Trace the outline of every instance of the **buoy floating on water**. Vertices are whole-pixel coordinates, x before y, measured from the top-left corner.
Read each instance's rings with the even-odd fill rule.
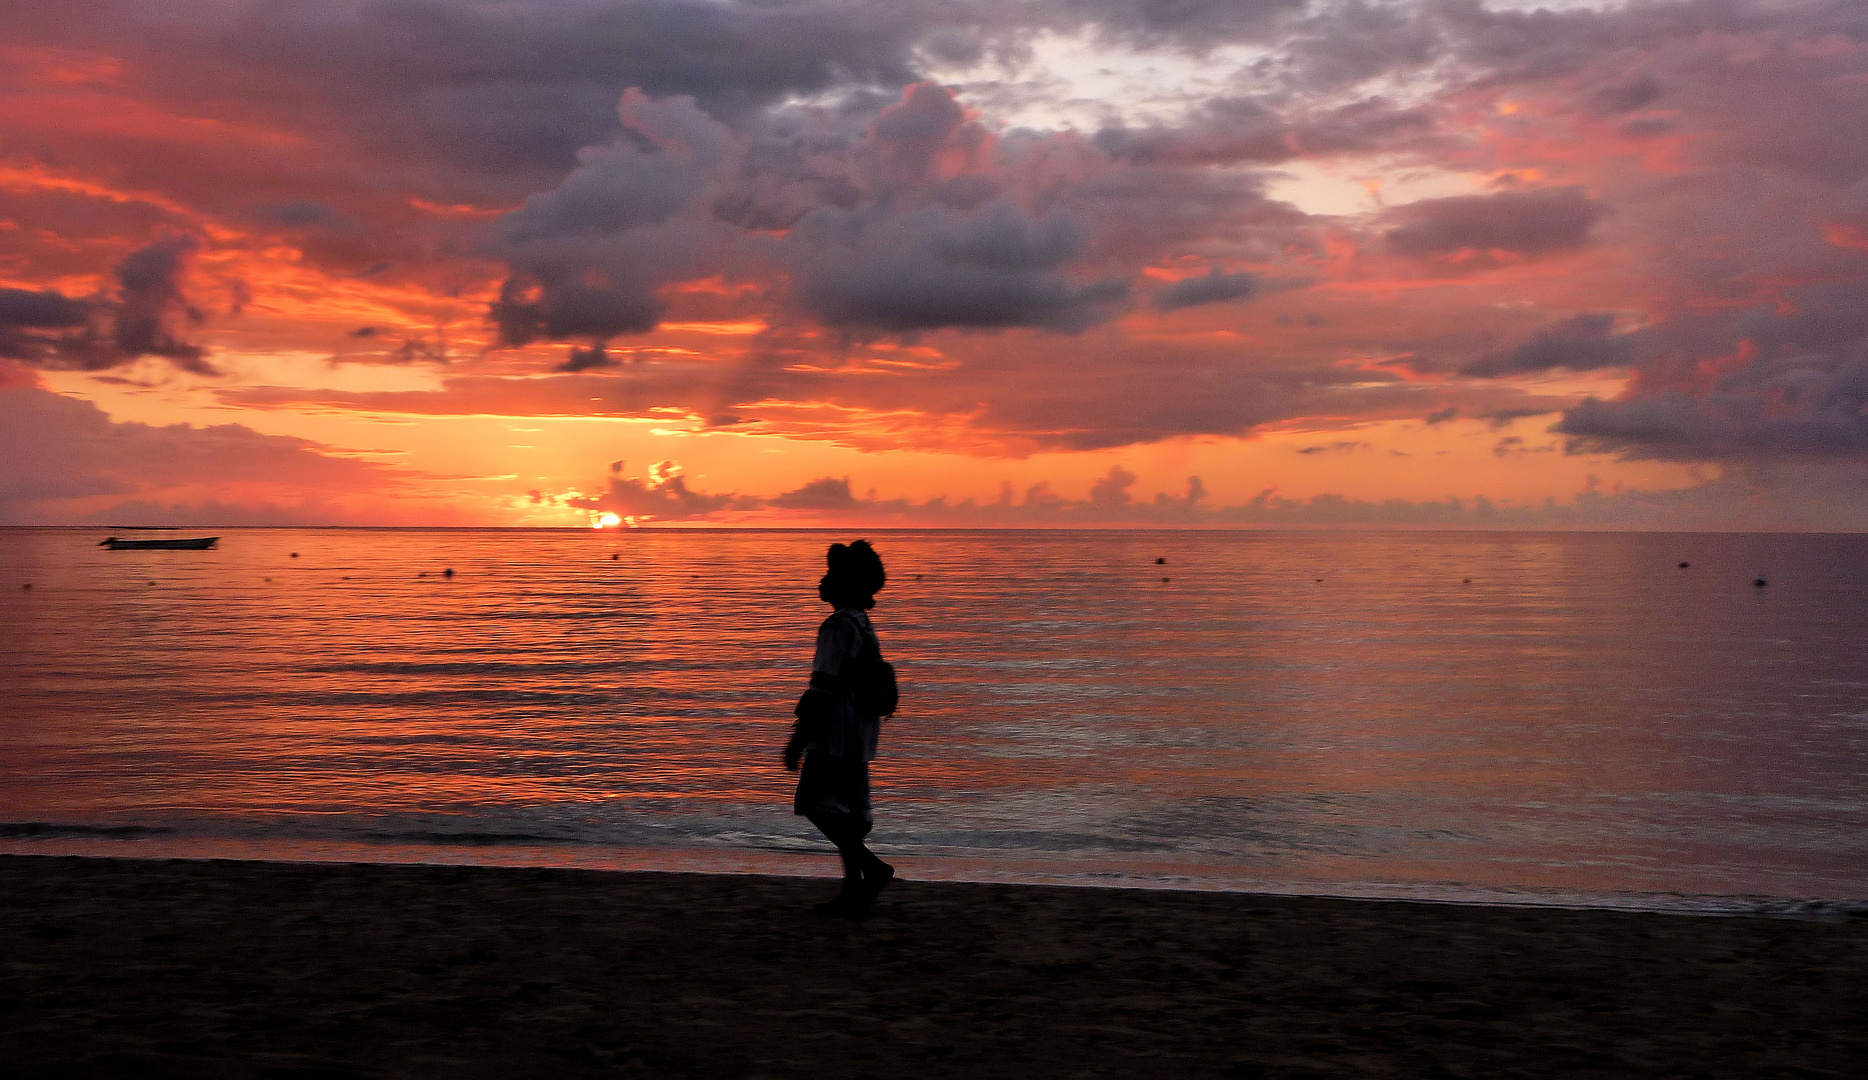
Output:
[[[1158,557],[1154,560],[1156,565],[1166,565],[1167,560],[1163,557]]]
[[[1757,588],[1761,588],[1765,587],[1769,584],[1765,578],[1761,577],[1754,579],[1753,585]]]
[[[454,569],[450,567],[445,569],[443,572],[443,576],[447,578],[452,578],[455,574]]]
[[[290,557],[295,559],[299,557],[299,553],[295,552],[291,552]]]
[[[1690,568],[1690,562],[1683,561],[1678,564],[1678,568],[1682,569],[1686,569]]]

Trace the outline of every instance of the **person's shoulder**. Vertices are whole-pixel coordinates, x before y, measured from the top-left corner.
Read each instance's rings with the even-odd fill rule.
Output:
[[[819,628],[820,634],[850,635],[860,635],[866,632],[873,633],[873,628],[866,614],[855,609],[840,608],[824,619]]]

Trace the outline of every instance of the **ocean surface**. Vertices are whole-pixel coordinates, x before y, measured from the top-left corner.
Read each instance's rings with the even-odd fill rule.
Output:
[[[874,617],[905,698],[876,762],[877,850],[914,877],[1719,911],[1868,911],[1868,537],[1830,535],[1118,532],[868,532],[891,572]],[[213,552],[103,551],[98,529],[0,529],[0,851],[432,862],[835,874],[833,852],[789,807],[793,778],[776,763],[824,613],[814,591],[830,533],[789,531],[227,530]]]

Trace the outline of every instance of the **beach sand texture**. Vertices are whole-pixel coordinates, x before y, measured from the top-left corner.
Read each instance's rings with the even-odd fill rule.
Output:
[[[1175,1076],[1305,1077],[1868,1076],[1868,924],[1290,898],[1234,894],[900,882],[865,924],[812,918],[808,907],[835,888],[829,880],[448,867],[0,857],[0,918],[8,941],[0,967],[0,1072],[11,1076],[888,1077]]]

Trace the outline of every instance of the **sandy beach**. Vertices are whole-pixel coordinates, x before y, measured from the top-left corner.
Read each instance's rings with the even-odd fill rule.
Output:
[[[1838,1076],[1868,1075],[1868,923],[1493,908],[1200,893],[900,882],[864,924],[811,917],[830,882],[780,878],[441,867],[0,857],[0,921],[9,929],[0,972],[0,1057],[9,1076],[538,1076],[639,1075],[715,1077],[1082,1076]]]

